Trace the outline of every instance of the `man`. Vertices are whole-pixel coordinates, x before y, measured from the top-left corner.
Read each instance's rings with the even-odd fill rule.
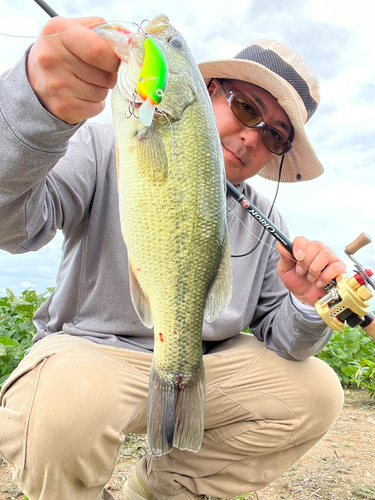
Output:
[[[108,45],[89,29],[76,29],[102,20],[93,17],[75,21],[57,18],[46,24],[41,35],[67,32],[58,36],[39,38],[23,61],[1,78],[0,247],[14,253],[36,250],[51,240],[58,228],[65,236],[62,259],[55,292],[34,316],[37,330],[33,348],[4,385],[0,410],[0,452],[12,468],[13,476],[29,499],[113,499],[105,487],[113,472],[119,448],[127,432],[145,432],[148,378],[153,346],[153,333],[141,324],[130,301],[125,246],[121,236],[117,202],[114,141],[112,126],[82,124],[84,120],[101,112],[108,89],[114,86],[119,61]],[[282,248],[275,249],[270,235],[263,236],[264,246],[240,223],[244,222],[258,238],[263,229],[229,198],[227,219],[232,253],[233,299],[219,319],[203,328],[206,375],[205,437],[198,453],[174,450],[159,458],[146,454],[135,467],[124,487],[124,499],[192,499],[204,495],[231,497],[263,488],[290,466],[325,434],[342,408],[342,392],[336,376],[329,367],[312,356],[325,346],[331,333],[315,314],[313,302],[324,293],[321,286],[346,270],[342,262],[325,245],[299,237],[294,240],[294,259]],[[311,70],[291,49],[273,42],[260,41],[239,53],[240,59],[202,64],[220,133],[227,175],[263,213],[269,210],[270,204],[243,181],[259,173],[270,178],[292,181],[310,179],[323,171],[304,133],[303,124],[318,106],[317,81]],[[286,226],[276,210],[269,217],[286,232]],[[238,333],[250,324],[253,336]]]

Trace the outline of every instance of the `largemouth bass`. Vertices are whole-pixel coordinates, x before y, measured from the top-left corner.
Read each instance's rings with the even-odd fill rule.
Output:
[[[167,454],[174,446],[183,450],[198,451],[204,438],[205,380],[202,350],[202,327],[204,318],[211,322],[217,318],[230,300],[232,288],[229,245],[226,226],[225,175],[220,140],[210,99],[204,81],[185,41],[165,15],[161,15],[134,33],[118,25],[104,25],[94,30],[109,43],[121,59],[117,84],[112,93],[112,110],[116,140],[120,218],[123,237],[128,251],[130,289],[134,306],[143,324],[154,329],[154,352],[149,383],[148,410],[148,441],[153,455]],[[151,80],[157,80],[156,97],[152,99],[151,90],[139,90]],[[158,74],[148,76],[149,65]]]

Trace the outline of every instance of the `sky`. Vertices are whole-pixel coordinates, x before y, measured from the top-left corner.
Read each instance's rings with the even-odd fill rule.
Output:
[[[374,242],[360,250],[355,256],[365,267],[375,270],[375,75],[375,31],[373,27],[373,0],[285,0],[281,2],[274,0],[239,0],[230,2],[222,0],[191,0],[187,2],[172,0],[144,1],[90,0],[49,0],[50,5],[59,14],[65,17],[101,16],[110,21],[139,23],[164,12],[187,41],[197,62],[223,58],[231,58],[247,45],[260,38],[273,39],[290,46],[306,60],[316,73],[320,82],[321,105],[306,127],[307,134],[326,172],[316,180],[294,184],[281,184],[276,205],[288,224],[291,238],[299,235],[322,241],[333,249],[345,262],[351,276],[353,266],[344,253],[345,247],[364,231],[372,237]],[[52,242],[38,252],[14,256],[0,250],[0,297],[8,287],[16,294],[29,287],[41,294],[49,285],[54,287],[61,254],[62,237],[59,233]],[[0,72],[10,69],[21,57],[24,51],[33,41],[49,18],[33,0],[0,0]],[[262,194],[272,200],[277,184],[257,177],[250,182]],[[110,102],[108,98],[106,109],[92,121],[111,122]],[[4,34],[26,36],[31,38],[9,37]],[[375,308],[374,298],[370,303]]]

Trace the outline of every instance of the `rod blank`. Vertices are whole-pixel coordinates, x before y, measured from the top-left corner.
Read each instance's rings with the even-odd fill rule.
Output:
[[[52,17],[56,17],[59,15],[43,0],[34,0],[52,19]]]

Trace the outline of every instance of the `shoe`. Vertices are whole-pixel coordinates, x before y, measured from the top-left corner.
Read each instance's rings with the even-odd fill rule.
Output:
[[[137,463],[133,469],[130,476],[123,486],[123,496],[124,500],[158,500],[149,490],[147,482],[145,468],[147,457],[143,456]],[[196,495],[186,489],[174,496],[164,497],[165,499],[172,500],[205,500],[207,497],[203,495]]]

